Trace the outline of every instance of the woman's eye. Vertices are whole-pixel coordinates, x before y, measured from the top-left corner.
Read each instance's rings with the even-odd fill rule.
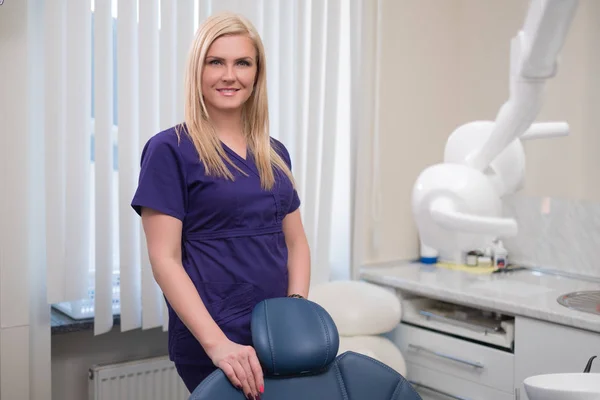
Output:
[[[213,65],[217,65],[220,64],[220,61],[218,60],[213,60],[209,61],[209,64]]]
[[[250,63],[248,61],[242,60],[243,61],[239,61],[239,65],[246,66],[250,66]]]

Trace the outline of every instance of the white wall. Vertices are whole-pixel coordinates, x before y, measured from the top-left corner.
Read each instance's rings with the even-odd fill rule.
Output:
[[[0,400],[50,399],[50,314],[45,299],[43,252],[43,204],[38,201],[44,193],[42,174],[43,166],[28,168],[37,159],[41,159],[43,115],[41,111],[41,96],[32,89],[41,87],[42,70],[40,66],[43,39],[39,11],[43,3],[38,0],[4,1],[0,9],[0,217],[1,224],[0,235]]]
[[[412,219],[410,200],[413,183],[420,172],[427,166],[441,161],[445,142],[449,134],[459,125],[477,119],[493,119],[508,95],[509,42],[523,24],[529,2],[522,0],[450,0],[382,0],[381,22],[382,48],[379,95],[381,207],[379,225],[373,222],[373,198],[367,193],[367,206],[364,211],[369,232],[377,232],[375,243],[368,234],[364,241],[365,263],[418,257],[418,236]],[[564,48],[558,76],[547,83],[547,91],[539,121],[566,120],[571,124],[571,137],[526,143],[527,169],[525,194],[555,196],[598,201],[600,197],[600,187],[593,176],[600,171],[600,161],[596,154],[600,144],[598,128],[600,109],[600,51],[600,1],[582,0]],[[564,172],[564,177],[556,176]]]
[[[121,333],[118,328],[114,328],[112,332],[102,335],[94,336],[92,331],[58,334],[52,335],[52,400],[83,400],[88,398],[88,369],[97,364],[108,364],[150,357],[163,356],[167,354],[167,333],[158,328],[144,331],[138,330]]]

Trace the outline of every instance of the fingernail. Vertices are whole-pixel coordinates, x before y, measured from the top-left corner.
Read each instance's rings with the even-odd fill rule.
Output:
[[[259,393],[264,393],[264,386],[260,386],[259,391],[261,392]]]

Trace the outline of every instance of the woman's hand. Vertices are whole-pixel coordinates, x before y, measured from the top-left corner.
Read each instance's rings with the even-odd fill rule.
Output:
[[[235,343],[228,339],[225,339],[213,347],[207,352],[213,363],[224,372],[233,385],[242,390],[248,399],[260,399],[260,394],[264,392],[264,382],[262,369],[254,348],[250,346],[246,346]]]

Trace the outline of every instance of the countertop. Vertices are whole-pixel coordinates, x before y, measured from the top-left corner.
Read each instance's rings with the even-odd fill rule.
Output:
[[[505,273],[480,275],[407,261],[400,261],[364,266],[361,270],[361,279],[399,289],[412,293],[468,306],[474,306],[515,316],[523,316],[583,329],[600,333],[600,315],[570,309],[556,302],[559,296],[575,291],[600,290],[600,283],[541,273],[537,271],[527,270],[514,271]]]
[[[51,310],[51,335],[58,334],[83,331],[93,331],[94,327],[94,322],[93,318],[80,320],[74,320],[67,315],[53,308]],[[120,325],[120,316],[115,316],[113,323],[116,326]]]

